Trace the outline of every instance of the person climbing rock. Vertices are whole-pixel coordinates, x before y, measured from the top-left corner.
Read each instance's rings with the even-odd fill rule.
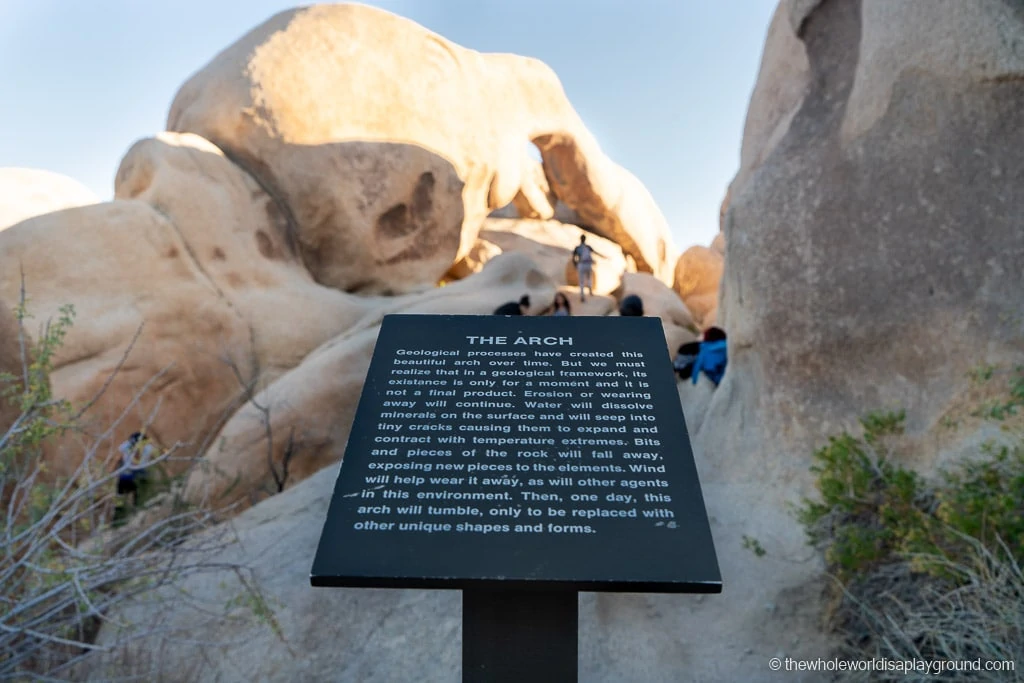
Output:
[[[120,466],[118,471],[117,494],[117,506],[115,510],[115,520],[124,518],[130,510],[136,508],[140,502],[145,500],[145,491],[147,483],[146,467],[153,462],[156,452],[156,448],[142,432],[133,432],[119,447],[121,458]],[[131,498],[130,507],[127,501]]]
[[[621,300],[619,310],[620,316],[626,316],[639,317],[644,315],[643,301],[637,294],[630,294]]]
[[[697,355],[692,368],[691,381],[695,386],[702,371],[717,388],[720,383],[727,366],[727,340],[726,333],[719,327],[710,327],[704,333]]]
[[[571,316],[571,307],[567,296],[562,292],[557,292],[554,298],[553,307],[551,315],[560,317]]]
[[[518,302],[509,302],[500,306],[494,311],[493,315],[527,315],[531,303],[528,295],[523,295]]]
[[[581,302],[585,301],[584,287],[586,287],[593,297],[593,256],[604,257],[586,244],[586,234],[580,234],[580,243],[574,250],[572,255],[573,263],[577,269],[577,273],[580,290],[580,296]]]

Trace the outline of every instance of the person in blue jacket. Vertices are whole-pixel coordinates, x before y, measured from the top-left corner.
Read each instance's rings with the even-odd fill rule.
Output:
[[[717,387],[721,381],[727,365],[727,346],[726,333],[718,327],[710,327],[705,332],[694,362],[691,374],[691,381],[695,386],[702,371],[712,382]]]

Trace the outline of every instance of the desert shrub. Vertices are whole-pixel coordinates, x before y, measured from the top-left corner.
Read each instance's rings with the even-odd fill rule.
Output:
[[[88,434],[70,404],[53,395],[49,380],[55,356],[75,319],[72,307],[61,308],[59,317],[43,326],[31,343],[24,331],[28,315],[23,298],[16,311],[21,338],[22,372],[0,374],[0,400],[14,404],[16,417],[0,437],[0,680],[56,677],[70,671],[91,652],[104,649],[94,642],[101,623],[111,619],[116,607],[192,573],[225,569],[215,556],[228,541],[224,532],[193,537],[196,531],[207,529],[215,518],[211,510],[185,506],[174,492],[175,480],[161,474],[161,466],[176,453],[174,447],[163,450],[150,465],[157,489],[149,506],[138,510],[118,529],[113,524],[117,479],[121,465],[120,455],[100,446],[117,426],[117,421],[101,434]],[[75,450],[80,462],[69,477],[57,477],[48,471],[44,455],[58,445]],[[145,638],[160,626],[155,623],[134,632],[137,639]]]
[[[817,476],[818,500],[805,499],[796,513],[812,544],[823,552],[828,570],[835,580],[829,619],[842,644],[840,654],[852,658],[887,657],[891,659],[1024,661],[1024,487],[1024,439],[1013,433],[1005,443],[987,442],[976,456],[941,471],[929,479],[892,461],[902,435],[903,413],[878,413],[861,420],[861,433],[835,436],[814,454],[813,473]],[[999,410],[985,409],[990,419],[1001,419],[1014,411],[1024,389],[1024,381],[1013,377],[1008,395],[998,401]],[[971,671],[974,680],[1021,680],[1024,676],[1014,671]],[[953,671],[938,675],[921,674],[921,680],[963,680],[965,672]],[[871,680],[885,680],[883,672],[871,672]],[[892,680],[915,680],[894,671]]]

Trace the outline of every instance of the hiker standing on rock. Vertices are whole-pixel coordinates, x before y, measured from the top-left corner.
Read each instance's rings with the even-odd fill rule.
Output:
[[[580,244],[574,249],[572,257],[577,273],[580,290],[580,296],[581,302],[585,301],[584,287],[588,288],[592,297],[593,295],[593,256],[605,257],[598,253],[586,244],[586,234],[580,234]]]

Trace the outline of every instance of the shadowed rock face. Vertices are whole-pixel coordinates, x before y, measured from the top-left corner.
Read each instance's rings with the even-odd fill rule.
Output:
[[[316,6],[279,13],[218,55],[183,86],[175,98],[167,121],[170,130],[193,132],[208,138],[251,173],[282,206],[302,258],[318,282],[343,290],[371,293],[408,292],[434,285],[454,262],[469,253],[486,215],[516,199],[524,210],[546,218],[559,197],[592,225],[595,231],[620,243],[640,267],[669,282],[676,255],[664,220],[647,191],[634,177],[605,157],[570,105],[554,72],[537,60],[506,54],[483,54],[460,47],[406,19],[368,6],[339,4]],[[544,178],[523,149],[533,141],[544,158]]]
[[[708,676],[709,680],[767,680],[764,666],[741,656],[745,643],[764,661],[775,653],[816,658],[828,649],[814,587],[823,571],[786,505],[813,494],[808,468],[813,449],[869,411],[905,407],[911,431],[927,428],[968,381],[965,372],[980,362],[1020,363],[1024,333],[1024,229],[1024,166],[1019,159],[1024,139],[1024,69],[1010,69],[1024,47],[1023,13],[1008,2],[783,0],[773,20],[747,119],[741,169],[731,187],[724,225],[726,255],[719,322],[729,333],[729,368],[715,392],[703,383],[680,388],[727,588],[719,600],[696,608],[678,638],[727,643],[736,655],[731,675]],[[805,618],[783,627],[782,614],[765,613],[734,621],[741,604],[793,607],[796,594]],[[740,549],[743,535],[771,538],[768,556],[782,561],[764,566]],[[757,577],[746,572],[751,562],[758,566]]]
[[[730,370],[736,380],[754,382],[777,417],[766,422],[779,434],[791,418],[803,429],[889,405],[907,406],[911,427],[925,427],[964,378],[966,370],[984,359],[1009,358],[1021,352],[1024,294],[1023,166],[1019,152],[1024,141],[1024,20],[1012,4],[996,1],[970,3],[890,2],[820,2],[799,25],[800,39],[809,60],[808,86],[784,133],[773,146],[749,142],[768,150],[762,159],[740,173],[747,180],[734,185],[726,226],[727,252],[723,308],[736,352]],[[754,99],[747,121],[759,121],[763,100]],[[750,374],[756,358],[760,374]]]

